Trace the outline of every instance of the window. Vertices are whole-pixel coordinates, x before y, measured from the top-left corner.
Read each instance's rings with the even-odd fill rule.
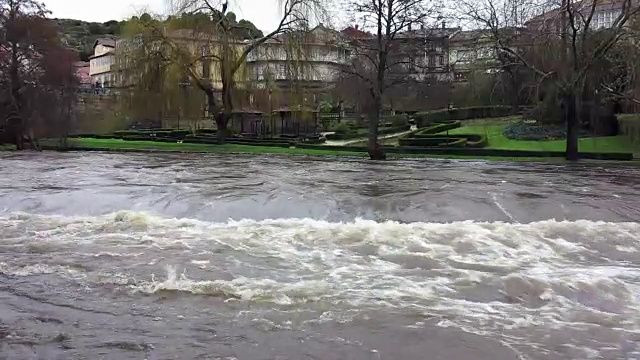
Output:
[[[461,62],[468,61],[470,56],[469,51],[467,50],[458,50],[456,54],[456,59]]]
[[[428,66],[431,68],[433,68],[435,65],[435,57],[430,55],[429,60]]]
[[[276,65],[276,78],[279,79],[285,79],[287,78],[286,73],[286,69],[285,64],[284,64],[281,63]]]
[[[211,74],[211,62],[210,58],[206,57],[209,53],[208,49],[206,46],[202,46],[200,50],[202,59],[202,74],[203,78],[207,79],[210,78]]]
[[[438,55],[438,65],[440,66],[444,66],[444,56],[440,55],[439,57]]]

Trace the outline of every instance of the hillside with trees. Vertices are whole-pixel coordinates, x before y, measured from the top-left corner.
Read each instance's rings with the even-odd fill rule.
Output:
[[[96,39],[104,37],[119,37],[121,33],[121,29],[125,21],[118,21],[112,20],[104,23],[88,22],[80,20],[70,19],[55,19],[60,30],[62,41],[77,51],[78,51],[81,60],[86,61],[93,52],[92,47]]]
[[[93,53],[92,47],[96,39],[107,37],[120,37],[123,30],[123,26],[128,22],[125,20],[121,21],[111,20],[104,23],[94,22],[87,22],[82,20],[70,19],[55,19],[59,27],[63,42],[74,49],[78,52],[82,61],[88,61],[89,56]],[[233,24],[239,38],[250,39],[262,37],[263,33],[250,21],[242,19],[237,22],[235,14],[230,12],[224,15],[229,24]],[[211,21],[208,14],[200,13],[194,14],[183,14],[179,17],[172,16],[169,20],[184,23],[185,28],[189,26],[186,24],[203,23]],[[218,21],[223,17],[221,12],[213,14],[215,21]]]

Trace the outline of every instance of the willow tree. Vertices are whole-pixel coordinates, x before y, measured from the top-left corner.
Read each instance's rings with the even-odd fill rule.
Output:
[[[167,51],[163,56],[168,63],[175,64],[183,68],[191,83],[206,96],[208,115],[214,119],[217,126],[219,142],[223,142],[227,131],[227,125],[232,116],[234,105],[233,96],[240,86],[237,81],[244,66],[248,55],[258,47],[278,35],[286,33],[307,25],[311,17],[322,13],[322,0],[281,0],[277,3],[281,9],[281,18],[276,28],[271,32],[257,36],[258,32],[248,30],[245,22],[237,23],[226,14],[226,5],[212,0],[169,0],[170,6],[180,18],[191,15],[195,18],[197,14],[204,14],[213,21],[182,21],[178,29],[152,22],[145,24]],[[177,33],[189,38],[191,41],[181,41]],[[218,92],[222,95],[219,102],[216,96]],[[208,73],[213,70],[213,74]]]
[[[191,84],[180,62],[172,61],[171,55],[172,49],[163,41],[163,37],[157,34],[156,30],[167,26],[168,22],[152,18],[148,15],[144,15],[139,18],[135,17],[129,20],[123,28],[122,38],[117,47],[117,65],[119,76],[120,86],[127,90],[129,97],[122,97],[124,112],[130,117],[136,119],[150,120],[159,125],[164,118],[194,118],[201,114],[203,102],[197,97],[188,96],[188,90]]]

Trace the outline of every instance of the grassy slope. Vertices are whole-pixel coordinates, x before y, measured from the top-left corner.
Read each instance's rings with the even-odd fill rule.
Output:
[[[564,151],[566,146],[566,140],[529,141],[508,139],[503,134],[504,129],[513,119],[499,121],[488,119],[485,121],[475,121],[457,129],[451,130],[447,133],[451,135],[460,134],[483,134],[487,136],[489,145],[488,148],[498,149],[519,150],[558,151]],[[579,146],[579,151],[584,152],[617,153],[632,153],[633,149],[630,142],[627,137],[622,136],[608,137],[588,138],[580,139]]]

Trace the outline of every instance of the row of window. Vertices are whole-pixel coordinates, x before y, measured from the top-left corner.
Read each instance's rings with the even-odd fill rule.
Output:
[[[621,9],[611,10],[599,11],[595,13],[593,17],[592,22],[593,23],[591,27],[595,29],[605,28],[609,28],[613,27],[614,21],[621,15]]]
[[[425,55],[422,59],[424,61],[420,61],[420,58],[414,58],[410,57],[408,60],[409,66],[410,69],[414,69],[421,66],[426,65],[431,68],[438,66],[445,66],[445,59],[443,55],[436,56],[432,55],[429,56]]]
[[[111,65],[115,62],[114,61],[113,57],[109,56],[106,56],[97,58],[91,60],[91,66],[99,67]]]

